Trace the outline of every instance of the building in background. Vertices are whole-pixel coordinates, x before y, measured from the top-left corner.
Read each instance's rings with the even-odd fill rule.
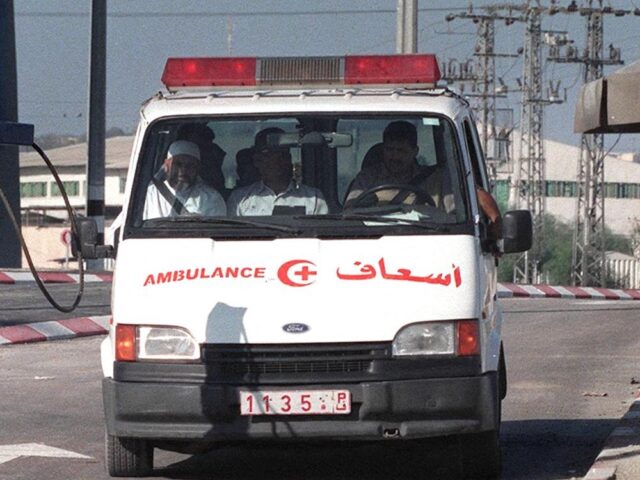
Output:
[[[609,153],[605,160],[605,226],[614,233],[630,236],[640,219],[640,153]],[[546,199],[546,212],[573,227],[575,221],[577,190],[576,180],[578,160],[580,153],[579,147],[545,139],[544,148],[546,163],[546,180],[544,188]],[[513,197],[516,180],[513,175],[517,172],[503,169],[498,171],[494,193],[502,206],[507,206],[510,193]],[[518,133],[514,132],[515,143],[512,152],[518,152]],[[517,158],[513,153],[510,158]]]
[[[36,267],[45,268],[75,267],[75,263],[69,261],[70,249],[67,243],[68,237],[65,232],[69,229],[68,215],[59,189],[49,169],[36,151],[20,152],[20,188],[21,196],[22,232]],[[130,136],[110,137],[106,140],[105,171],[105,221],[108,226],[121,210],[123,204],[126,178],[134,137]],[[50,149],[45,152],[58,172],[72,206],[77,213],[83,215],[86,209],[86,184],[87,144],[83,143]],[[22,266],[26,267],[27,263],[23,253]]]

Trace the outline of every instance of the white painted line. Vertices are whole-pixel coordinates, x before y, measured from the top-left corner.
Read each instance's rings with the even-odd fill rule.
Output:
[[[618,302],[618,300],[611,300],[603,299],[593,300],[585,299],[581,299],[574,302],[571,302],[572,305],[583,305],[596,306],[607,305],[611,306],[613,302]]]
[[[92,321],[103,327],[104,329],[108,331],[109,329],[109,324],[111,316],[110,315],[106,315],[104,316],[99,316],[89,317]]]
[[[11,277],[15,282],[34,281],[32,274],[29,272],[6,272],[7,276]]]
[[[625,300],[629,299],[633,299],[634,298],[630,295],[621,290],[612,290],[610,291],[621,298],[619,299]]]
[[[94,274],[85,274],[84,277],[85,283],[102,282],[106,282],[98,276]],[[73,278],[76,283],[79,282],[79,274],[70,274],[69,276]]]
[[[519,285],[523,290],[530,294],[531,297],[546,297],[546,294],[540,290],[530,285]]]
[[[592,467],[584,478],[584,480],[610,480],[615,479],[616,473],[616,466],[612,467]]]
[[[591,287],[579,287],[593,298],[604,299],[606,298],[605,295],[599,292],[593,288]]]
[[[73,338],[77,335],[73,331],[67,328],[55,321],[50,321],[46,322],[42,322],[34,323],[29,324],[29,326],[40,333],[44,335],[49,339],[56,339]]]
[[[558,292],[561,296],[561,298],[567,298],[572,299],[576,297],[574,293],[571,292],[567,289],[561,286],[554,286],[550,288],[552,288]]]
[[[31,456],[55,458],[69,458],[88,459],[93,458],[78,453],[49,446],[42,444],[30,443],[28,444],[0,445],[0,464],[4,463],[17,458]]]

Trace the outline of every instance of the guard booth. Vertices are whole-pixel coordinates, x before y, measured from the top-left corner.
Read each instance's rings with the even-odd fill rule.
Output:
[[[618,133],[640,133],[640,108],[636,107],[640,104],[640,61],[636,61],[610,75],[588,83],[582,86],[576,105],[574,121],[574,132],[578,133],[593,134]]]

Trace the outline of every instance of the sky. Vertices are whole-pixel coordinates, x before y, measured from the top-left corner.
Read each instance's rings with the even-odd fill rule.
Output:
[[[163,87],[160,79],[167,57],[184,56],[288,56],[299,55],[386,54],[395,52],[396,0],[243,0],[108,0],[107,5],[107,128],[118,127],[130,133],[136,128],[140,104]],[[19,121],[34,123],[37,136],[49,133],[78,135],[87,132],[89,47],[90,39],[90,0],[14,0],[19,101],[18,106]],[[476,44],[476,25],[468,20],[445,21],[446,13],[462,13],[472,4],[475,9],[500,2],[457,0],[418,0],[418,53],[436,53],[441,61],[471,58]],[[578,145],[581,137],[572,131],[575,100],[583,75],[580,65],[544,62],[545,82],[559,80],[561,91],[567,90],[567,102],[545,108],[544,137]],[[608,17],[604,20],[604,46],[611,44],[622,49],[622,59],[628,64],[640,59],[640,16]],[[581,52],[585,48],[585,18],[576,14],[545,17],[543,29],[567,32]],[[522,44],[525,30],[520,22],[510,26],[496,22],[496,53],[514,53]],[[496,61],[496,73],[506,84],[515,89],[517,79],[522,76],[522,58],[506,57]],[[606,136],[605,146],[616,151],[639,151],[640,135]],[[514,93],[498,104],[498,108],[513,108],[517,128],[520,94]],[[604,5],[629,10],[640,8],[640,0],[604,0]],[[556,0],[558,5],[567,6],[570,0]],[[606,74],[620,67],[605,67]],[[577,0],[579,6],[587,0]]]

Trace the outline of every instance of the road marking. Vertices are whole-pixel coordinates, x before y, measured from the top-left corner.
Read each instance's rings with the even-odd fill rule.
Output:
[[[592,300],[587,299],[579,301],[571,302],[571,304],[576,305],[582,305],[597,306],[606,305],[610,306],[613,304],[622,304],[626,305],[628,303],[623,300]]]
[[[71,458],[90,459],[91,457],[70,451],[48,446],[43,444],[31,443],[26,444],[0,445],[0,464],[22,457],[35,456],[39,457],[60,458]]]

